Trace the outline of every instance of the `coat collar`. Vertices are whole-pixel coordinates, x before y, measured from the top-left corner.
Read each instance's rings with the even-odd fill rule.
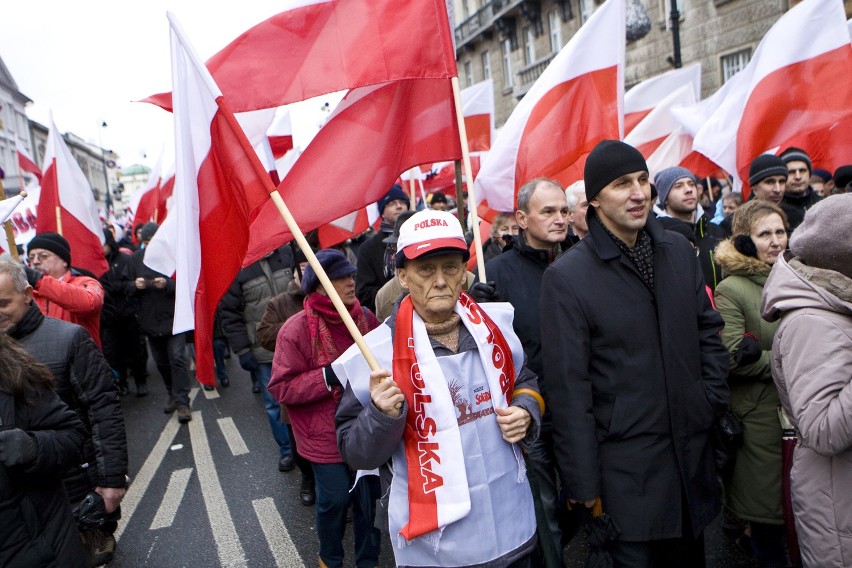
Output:
[[[14,339],[19,340],[29,335],[35,331],[43,321],[45,317],[34,300],[33,300],[20,322],[8,331],[8,335]]]
[[[609,260],[621,257],[621,251],[616,243],[609,236],[599,222],[592,220],[596,215],[593,208],[590,207],[587,215],[592,247],[602,260]],[[672,242],[663,226],[653,215],[649,214],[646,224],[644,228],[651,238],[655,250],[658,246],[667,246],[672,244]]]

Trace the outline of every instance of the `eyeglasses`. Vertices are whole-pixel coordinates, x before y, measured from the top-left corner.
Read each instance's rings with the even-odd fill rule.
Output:
[[[49,259],[56,256],[54,253],[47,251],[42,251],[42,252],[30,254],[28,257],[29,262],[32,263],[37,257],[39,261],[44,262]]]

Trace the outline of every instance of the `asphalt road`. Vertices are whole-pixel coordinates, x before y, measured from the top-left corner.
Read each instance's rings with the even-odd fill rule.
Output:
[[[200,388],[193,389],[193,421],[183,426],[161,410],[167,396],[158,372],[150,365],[149,396],[137,399],[132,393],[122,399],[129,447],[131,484],[122,506],[123,516],[117,533],[118,547],[110,568],[169,567],[286,567],[317,566],[318,543],[315,531],[314,507],[305,507],[297,500],[301,478],[298,469],[283,474],[277,470],[278,450],[270,432],[260,395],[252,393],[249,375],[240,369],[235,356],[227,360],[231,386],[207,392]],[[709,567],[752,566],[748,559],[723,537],[718,520],[707,532],[707,558]],[[566,547],[565,566],[585,566],[586,549],[582,533]],[[394,566],[388,539],[383,539],[380,567]],[[347,566],[353,566],[351,529],[347,531]]]

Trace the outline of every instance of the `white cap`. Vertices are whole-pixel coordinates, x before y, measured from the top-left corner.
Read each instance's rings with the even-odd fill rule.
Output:
[[[468,248],[462,228],[456,216],[449,212],[433,210],[424,210],[416,213],[403,223],[400,229],[397,244],[397,251],[403,254],[405,259],[414,259],[431,252],[447,249],[468,254]]]

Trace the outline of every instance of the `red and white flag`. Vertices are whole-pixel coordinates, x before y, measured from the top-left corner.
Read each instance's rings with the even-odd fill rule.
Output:
[[[461,92],[462,109],[468,141],[468,147],[471,152],[486,151],[490,149],[495,130],[495,113],[493,80],[489,78],[464,89]]]
[[[698,100],[695,96],[695,92],[692,85],[681,85],[665,97],[640,121],[635,126],[625,137],[623,141],[638,149],[647,160],[654,152],[671,134],[680,129],[680,125],[670,110],[676,106],[686,106],[694,104]]]
[[[160,206],[162,155],[156,163],[154,168],[150,171],[145,185],[134,193],[128,205],[134,216],[132,223],[132,228],[149,222],[162,223],[165,217],[165,208]]]
[[[9,198],[7,198],[0,202],[0,254],[9,253],[13,244],[8,243],[7,234],[4,225],[7,220],[9,220],[16,208],[24,201],[24,194],[20,194]]]
[[[748,65],[735,76],[736,88],[730,88],[716,110],[695,134],[693,147],[733,175],[736,187],[746,178],[751,161],[760,154],[785,144],[795,137],[812,131],[828,129],[833,125],[852,116],[852,48],[842,0],[803,0],[780,18],[761,41]],[[744,188],[744,196],[748,196],[748,188]]]
[[[60,233],[70,244],[72,265],[89,271],[100,277],[109,268],[103,252],[103,230],[93,192],[83,172],[67,146],[51,117],[44,162],[40,196],[37,215],[37,233],[52,232]]]
[[[684,86],[689,86],[693,94],[693,102],[700,100],[701,69],[700,62],[678,69],[674,69],[648,79],[639,83],[626,92],[624,96],[624,125],[625,141],[633,129],[653,110],[674,92]]]
[[[16,148],[18,164],[21,171],[33,174],[41,184],[42,176],[42,172],[37,165],[33,158],[19,140],[16,139]]]
[[[268,140],[274,159],[277,160],[281,158],[294,147],[293,140],[293,132],[289,109],[284,108],[278,111],[272,124],[267,131]]]
[[[144,263],[158,272],[176,275],[175,310],[173,328],[175,334],[195,328],[195,341],[197,349],[197,376],[203,384],[215,384],[212,350],[213,324],[217,304],[239,271],[248,242],[249,220],[253,211],[268,198],[267,190],[272,188],[271,182],[210,74],[187,41],[176,19],[169,13],[171,29],[172,67],[176,159],[175,164],[175,206],[167,220],[171,229],[158,233],[148,246]]]
[[[410,78],[444,78],[456,74],[455,56],[445,0],[422,0],[402,2],[395,0],[290,0],[287,9],[248,30],[207,61],[207,66],[234,112],[273,108],[332,92]],[[145,101],[171,109],[170,94],[149,96]]]
[[[516,107],[483,161],[481,170],[475,181],[479,209],[487,219],[488,211],[515,211],[517,189],[527,181],[542,176],[553,178],[566,186],[582,177],[585,158],[601,139],[621,139],[622,123],[623,73],[625,45],[625,0],[607,0],[595,12],[553,60]]]

